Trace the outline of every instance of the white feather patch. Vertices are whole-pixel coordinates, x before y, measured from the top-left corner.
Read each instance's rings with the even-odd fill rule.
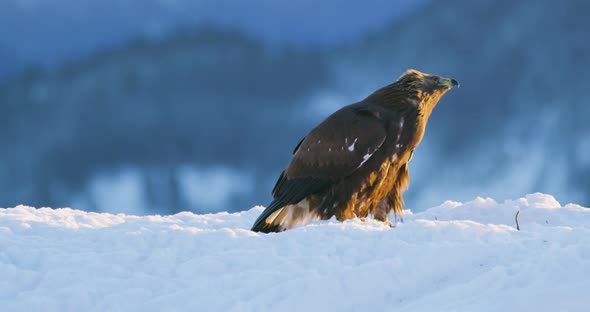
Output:
[[[353,142],[349,147],[348,145],[348,149],[350,152],[354,151],[356,142],[357,142],[358,138],[355,138]]]
[[[368,153],[363,156],[363,160],[362,161],[358,167],[361,167],[364,163],[370,159],[370,157],[375,153]]]

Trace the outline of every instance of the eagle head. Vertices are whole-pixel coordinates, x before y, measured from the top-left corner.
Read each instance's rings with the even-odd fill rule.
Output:
[[[459,83],[456,80],[440,76],[427,74],[414,69],[410,69],[405,72],[396,82],[376,92],[376,94],[388,94],[389,102],[394,105],[408,105],[421,111],[424,116],[428,117],[442,96],[449,90],[454,87],[459,87]]]
[[[459,83],[454,79],[423,73],[414,69],[407,70],[396,82],[400,87],[417,92],[424,92],[431,94],[441,93],[440,96],[453,87],[460,87]]]

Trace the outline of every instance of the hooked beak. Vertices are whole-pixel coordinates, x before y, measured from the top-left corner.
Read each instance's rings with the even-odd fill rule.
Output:
[[[460,84],[454,79],[444,78],[440,78],[439,85],[439,86],[443,86],[450,89],[450,88],[455,87],[459,88],[460,86]]]

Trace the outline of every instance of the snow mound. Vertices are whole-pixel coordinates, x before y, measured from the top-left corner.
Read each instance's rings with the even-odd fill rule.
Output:
[[[392,229],[376,221],[351,220],[342,223],[332,220],[315,223],[279,234],[259,234],[247,230],[264,207],[256,207],[244,212],[197,215],[185,212],[170,216],[137,216],[90,213],[69,209],[37,209],[23,206],[0,210],[0,306],[3,311],[336,311],[588,311],[587,293],[590,283],[590,209],[571,204],[562,207],[551,195],[533,194],[519,199],[498,203],[492,199],[478,198],[465,204],[449,201],[420,213],[407,212],[405,222]],[[514,216],[520,210],[520,231],[516,231]]]

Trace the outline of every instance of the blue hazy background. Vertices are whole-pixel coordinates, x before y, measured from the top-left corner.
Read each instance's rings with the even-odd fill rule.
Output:
[[[463,87],[447,93],[433,114],[423,141],[410,165],[412,183],[405,197],[407,206],[418,211],[450,199],[462,201],[486,195],[500,200],[534,192],[550,193],[563,203],[574,202],[590,206],[590,96],[587,92],[590,82],[590,1],[487,0],[475,1],[368,0],[360,2],[325,1],[133,0],[2,0],[0,8],[0,208],[22,204],[141,214],[153,213],[237,211],[268,203],[274,182],[290,158],[293,147],[312,127],[339,107],[361,100],[374,90],[393,81],[409,67],[459,80]]]

